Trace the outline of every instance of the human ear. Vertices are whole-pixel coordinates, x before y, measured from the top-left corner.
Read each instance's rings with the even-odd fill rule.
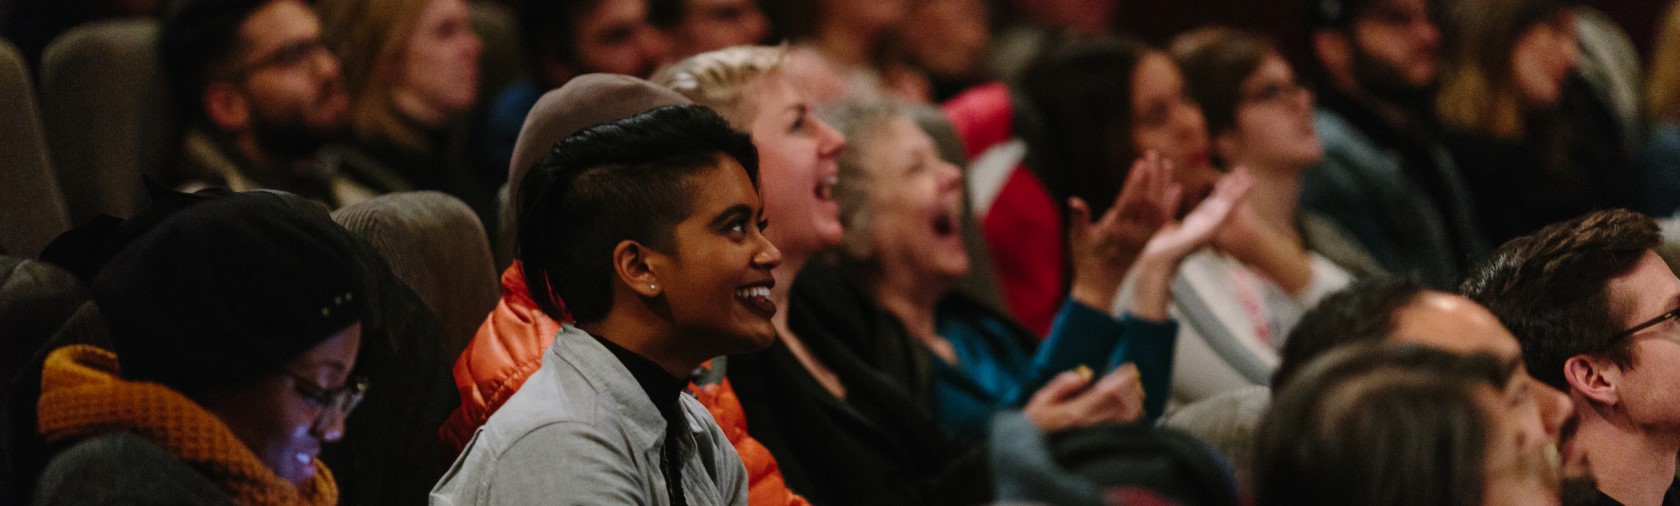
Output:
[[[1579,392],[1586,398],[1597,404],[1614,405],[1619,399],[1617,388],[1620,382],[1620,367],[1583,354],[1574,356],[1566,360],[1563,369],[1565,379],[1572,390]]]
[[[643,298],[656,297],[662,292],[654,264],[658,263],[657,254],[651,249],[635,241],[626,240],[619,243],[615,248],[613,254],[613,266],[619,281]]]
[[[216,82],[206,86],[203,93],[203,107],[207,117],[214,126],[224,131],[237,131],[246,129],[250,123],[250,105],[245,96],[237,90],[232,84],[224,82]]]

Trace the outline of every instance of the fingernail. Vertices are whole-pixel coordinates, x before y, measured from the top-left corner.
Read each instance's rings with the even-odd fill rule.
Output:
[[[1091,380],[1094,372],[1087,366],[1082,364],[1073,369],[1073,371],[1080,376],[1082,380],[1087,381]]]

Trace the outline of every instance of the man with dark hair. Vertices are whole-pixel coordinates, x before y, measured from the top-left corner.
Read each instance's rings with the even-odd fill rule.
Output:
[[[1319,106],[1314,121],[1324,147],[1324,159],[1303,177],[1302,204],[1308,209],[1331,218],[1352,234],[1388,271],[1417,276],[1436,288],[1448,288],[1467,261],[1485,254],[1486,244],[1476,226],[1466,186],[1439,138],[1429,102],[1439,75],[1440,30],[1433,0],[1309,0],[1307,16],[1307,45],[1314,56],[1308,66],[1318,78]]]
[[[1259,506],[1318,504],[1417,504],[1467,506],[1499,504],[1559,504],[1561,488],[1558,464],[1547,456],[1546,441],[1521,434],[1521,419],[1505,407],[1524,395],[1517,361],[1483,354],[1461,355],[1425,347],[1363,343],[1336,349],[1303,367],[1298,379],[1282,387],[1256,438],[1254,501]]]
[[[528,504],[747,504],[748,477],[738,456],[706,408],[682,390],[693,370],[712,357],[761,350],[774,340],[771,270],[780,263],[780,253],[763,235],[762,207],[757,194],[757,155],[750,138],[701,105],[670,105],[583,130],[563,140],[527,174],[519,188],[519,241],[525,280],[537,305],[555,321],[567,321],[543,357],[543,364],[474,436],[452,469],[432,491],[433,505]]]
[[[320,147],[344,134],[347,128],[348,100],[337,58],[322,44],[319,21],[308,5],[299,0],[186,0],[163,20],[157,40],[160,61],[175,103],[191,125],[180,148],[178,168],[164,175],[167,183],[190,188],[202,185],[223,185],[237,191],[278,188],[337,208],[372,196],[371,192],[338,175],[334,166],[320,157]]]
[[[1484,307],[1460,295],[1427,289],[1420,281],[1401,277],[1375,277],[1364,279],[1327,297],[1305,315],[1286,339],[1269,391],[1263,387],[1240,390],[1190,405],[1167,417],[1162,423],[1199,435],[1223,450],[1237,463],[1239,477],[1247,478],[1254,426],[1273,394],[1285,388],[1306,364],[1335,348],[1355,343],[1391,342],[1418,345],[1461,354],[1483,353],[1514,362],[1527,382],[1521,402],[1508,406],[1532,437],[1554,441],[1564,436],[1566,421],[1574,409],[1564,394],[1528,376],[1521,363],[1521,350],[1515,337]]]
[[[558,88],[578,76],[590,73],[618,74],[647,79],[665,58],[667,51],[666,41],[649,22],[648,0],[541,0],[521,2],[519,20],[526,55],[535,74],[532,79],[517,81],[497,92],[488,107],[477,150],[482,170],[487,174],[506,174],[520,131],[529,112],[543,93]],[[510,191],[518,186],[518,181],[508,181]]]
[[[1680,453],[1680,361],[1680,324],[1675,317],[1680,314],[1680,282],[1654,251],[1660,240],[1659,228],[1650,218],[1625,210],[1607,210],[1552,225],[1502,245],[1489,262],[1466,278],[1462,291],[1488,307],[1518,336],[1529,370],[1541,380],[1570,393],[1580,420],[1577,446],[1591,461],[1601,494],[1598,502],[1640,505],[1680,504],[1680,482],[1675,481],[1676,455]]]

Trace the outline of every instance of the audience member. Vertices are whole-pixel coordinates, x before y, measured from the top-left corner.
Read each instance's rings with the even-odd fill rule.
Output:
[[[1680,282],[1653,250],[1659,243],[1659,229],[1650,218],[1625,210],[1600,211],[1550,226],[1502,245],[1490,261],[1467,277],[1462,288],[1468,296],[1486,305],[1519,339],[1529,371],[1542,381],[1569,393],[1580,423],[1575,445],[1591,463],[1600,494],[1596,502],[1641,505],[1680,504],[1680,484],[1674,479],[1680,443],[1673,427],[1680,412],[1672,398],[1671,373],[1676,370],[1671,341],[1677,331],[1672,308],[1680,299]]]
[[[931,99],[926,77],[891,54],[891,42],[897,28],[908,21],[913,0],[883,0],[867,2],[840,0],[794,0],[782,2],[780,20],[792,44],[793,70],[802,91],[821,108],[836,103],[849,96],[870,96],[884,93],[911,102],[924,103]]]
[[[583,130],[563,141],[520,183],[520,242],[528,285],[547,288],[535,302],[552,318],[577,322],[563,325],[538,372],[477,433],[455,465],[432,492],[436,504],[486,504],[510,502],[681,504],[747,504],[747,478],[739,458],[705,408],[682,391],[689,373],[714,356],[762,349],[774,339],[771,269],[780,263],[780,253],[760,232],[764,224],[757,194],[757,156],[749,138],[705,107],[678,104]]]
[[[1077,397],[1080,382],[1053,376],[1081,365],[1095,366],[1106,375],[1086,393],[1110,395],[1117,386],[1160,392],[1166,390],[1172,373],[1172,344],[1176,325],[1167,315],[1171,279],[1185,256],[1206,242],[1247,190],[1248,179],[1241,174],[1221,184],[1218,192],[1181,223],[1172,218],[1178,192],[1163,161],[1153,158],[1136,163],[1126,189],[1095,224],[1085,203],[1075,199],[1069,241],[1074,269],[1070,300],[1064,304],[1048,337],[1033,351],[1019,346],[1033,338],[1000,314],[951,290],[967,271],[967,256],[954,224],[962,211],[961,172],[938,158],[931,141],[903,116],[871,117],[866,110],[847,122],[847,133],[859,146],[843,155],[837,193],[847,230],[840,265],[857,291],[869,295],[869,304],[898,324],[903,342],[920,344],[918,357],[890,358],[877,364],[927,363],[927,373],[890,371],[914,392],[925,392],[941,421],[959,436],[981,441],[988,432],[993,411],[1020,408],[1047,432],[1101,421],[1124,422],[1144,415],[1144,409],[1111,399]],[[1139,279],[1134,299],[1117,305],[1118,288],[1129,273]],[[1146,410],[1151,420],[1160,414],[1166,400],[1157,393]],[[1060,413],[1088,402],[1103,409]],[[1107,316],[1107,307],[1126,307],[1119,319]],[[1058,407],[1051,401],[1073,401]]]
[[[1616,121],[1602,111],[1588,110],[1594,92],[1574,75],[1580,56],[1573,11],[1560,0],[1477,0],[1462,4],[1454,51],[1437,102],[1437,111],[1447,130],[1447,140],[1473,196],[1484,233],[1496,244],[1591,210],[1636,205],[1634,177],[1624,155]]]
[[[324,46],[318,20],[307,4],[298,0],[185,0],[163,22],[158,35],[159,57],[173,97],[189,124],[179,152],[179,167],[166,173],[167,183],[180,186],[223,185],[235,190],[279,189],[339,208],[373,196],[371,191],[339,174],[335,166],[318,155],[322,144],[340,138],[347,127],[348,100],[338,59]]]
[[[460,355],[453,371],[462,404],[437,431],[445,444],[459,451],[486,420],[501,407],[541,365],[542,354],[553,344],[561,325],[539,308],[526,287],[522,261],[517,258],[501,276],[502,297]],[[649,82],[624,75],[594,74],[579,77],[540,98],[519,138],[509,178],[523,181],[525,173],[560,141],[584,128],[633,116],[663,106],[691,103],[686,97]],[[803,504],[803,499],[788,491],[775,460],[763,446],[745,433],[744,416],[727,382],[717,385],[702,377],[690,390],[708,406],[747,467],[750,501],[761,504]]]
[[[763,182],[768,236],[783,252],[783,263],[772,272],[778,283],[769,293],[779,309],[774,320],[778,338],[766,351],[728,356],[723,368],[728,379],[718,390],[733,389],[744,417],[739,425],[773,454],[789,486],[818,504],[962,504],[989,501],[990,490],[973,485],[988,478],[983,455],[973,445],[951,439],[924,406],[903,387],[875,373],[867,361],[843,349],[841,344],[871,338],[824,325],[808,325],[812,305],[799,302],[789,290],[812,256],[842,239],[837,206],[832,198],[837,156],[844,144],[843,137],[815,115],[807,96],[793,85],[783,50],[765,47],[738,47],[696,55],[665,70],[656,78],[698,102],[718,109],[739,128],[751,132],[763,158]],[[728,407],[726,395],[711,395],[704,399],[715,414]]]
[[[973,86],[980,84],[989,78],[983,60],[991,41],[988,29],[989,19],[986,2],[982,0],[911,0],[908,14],[893,30],[889,39],[889,59],[905,66],[896,75],[921,94],[922,98],[942,102]]]
[[[1314,120],[1325,151],[1323,162],[1305,174],[1302,189],[1302,206],[1333,219],[1349,232],[1390,272],[1417,276],[1441,289],[1453,282],[1468,262],[1485,254],[1486,244],[1476,224],[1471,201],[1459,171],[1441,143],[1429,104],[1437,77],[1441,35],[1432,0],[1327,0],[1306,2],[1311,68],[1317,81],[1319,105]]]
[[[1353,345],[1333,351],[1307,365],[1293,380],[1283,385],[1257,436],[1254,502],[1258,505],[1333,504],[1425,504],[1454,505],[1560,504],[1561,481],[1558,466],[1546,453],[1548,439],[1526,432],[1523,419],[1506,408],[1526,396],[1526,379],[1516,373],[1517,360],[1500,360],[1488,355],[1459,355],[1431,348],[1387,345]]]
[[[1003,0],[991,2],[999,7],[999,19],[1003,25],[989,51],[988,64],[993,72],[1006,82],[1015,82],[1040,55],[1066,42],[1094,35],[1108,34],[1113,31],[1121,1],[1115,0]]]
[[[1644,85],[1645,119],[1650,121],[1645,139],[1639,184],[1645,191],[1646,202],[1641,204],[1641,211],[1654,216],[1671,216],[1680,210],[1680,2],[1671,2],[1663,13],[1656,38],[1651,49],[1649,71]]]
[[[670,49],[668,59],[675,61],[697,54],[730,47],[763,43],[769,31],[769,20],[759,6],[759,0],[648,0],[648,20],[663,33]]]
[[[619,74],[645,78],[653,72],[669,50],[664,40],[650,23],[647,0],[582,0],[578,1],[520,1],[519,24],[533,79],[517,81],[494,93],[485,113],[484,122],[474,134],[478,138],[473,147],[481,172],[499,177],[508,166],[528,114],[544,92],[560,87],[575,77],[591,73]],[[516,179],[507,182],[509,189],[519,187]]]
[[[1268,389],[1264,386],[1234,391],[1179,408],[1162,421],[1164,425],[1189,431],[1221,450],[1232,462],[1242,483],[1251,484],[1254,431],[1273,394],[1294,377],[1303,366],[1334,348],[1351,343],[1387,342],[1413,344],[1461,354],[1485,353],[1501,360],[1519,360],[1522,354],[1516,338],[1484,307],[1459,295],[1430,290],[1412,279],[1380,276],[1361,280],[1326,298],[1318,306],[1306,313],[1290,334],[1280,353],[1281,360]],[[1573,417],[1573,406],[1563,393],[1529,376],[1526,396],[1507,408],[1521,417],[1531,433],[1543,433],[1552,438],[1567,438],[1566,421]],[[1573,458],[1571,471],[1578,474],[1578,455],[1567,455]],[[1528,374],[1521,363],[1517,368]]]
[[[1025,75],[1024,88],[1044,114],[1051,145],[1038,147],[1053,152],[1062,176],[1050,183],[1051,193],[1066,192],[1090,202],[1108,202],[1124,188],[1125,171],[1115,170],[1132,157],[1155,151],[1170,165],[1184,196],[1177,212],[1181,214],[1207,196],[1222,173],[1214,166],[1203,113],[1190,95],[1176,63],[1164,52],[1122,38],[1071,43],[1046,55]],[[1209,243],[1213,247],[1198,249],[1185,260],[1173,290],[1174,313],[1186,324],[1180,326],[1172,396],[1181,401],[1192,401],[1247,385],[1263,384],[1276,363],[1276,347],[1299,315],[1324,295],[1348,283],[1349,276],[1333,264],[1311,254],[1258,216],[1253,205],[1239,205]]]
[[[479,181],[465,164],[462,133],[454,129],[455,121],[470,109],[477,95],[478,59],[482,45],[469,22],[465,0],[325,0],[316,5],[323,21],[322,35],[329,47],[342,59],[351,103],[349,121],[354,140],[338,152],[346,175],[380,193],[420,190],[440,190],[461,199],[492,224],[492,195],[501,178],[489,183]]]
[[[1225,167],[1246,167],[1256,180],[1248,199],[1257,216],[1279,234],[1350,273],[1363,276],[1383,273],[1382,267],[1335,222],[1315,212],[1299,209],[1301,176],[1324,156],[1312,119],[1314,94],[1300,83],[1294,71],[1270,40],[1259,34],[1212,26],[1182,34],[1174,39],[1170,50],[1182,69],[1189,96],[1201,106],[1208,127],[1212,158]]]
[[[112,259],[93,284],[93,294],[109,324],[115,353],[88,345],[56,349],[44,365],[39,415],[39,434],[60,449],[42,475],[34,495],[36,504],[81,504],[136,501],[150,503],[337,504],[339,487],[318,457],[322,443],[335,441],[344,434],[346,418],[368,385],[352,376],[362,332],[364,290],[346,232],[331,222],[323,211],[266,192],[232,195],[200,203],[167,218]]]

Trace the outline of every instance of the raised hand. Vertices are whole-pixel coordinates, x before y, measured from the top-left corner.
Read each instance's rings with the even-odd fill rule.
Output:
[[[1252,184],[1252,179],[1245,168],[1240,167],[1220,179],[1208,197],[1198,204],[1179,222],[1165,224],[1148,242],[1143,251],[1142,256],[1159,256],[1175,259],[1180,259],[1207,243],[1240,206]]]
[[[1127,310],[1135,316],[1146,319],[1160,321],[1168,318],[1168,305],[1172,299],[1170,288],[1181,262],[1192,252],[1206,245],[1238,208],[1244,206],[1244,198],[1252,185],[1252,179],[1244,168],[1240,168],[1221,178],[1209,195],[1200,202],[1179,222],[1170,222],[1162,226],[1147,243],[1137,262],[1136,280]]]
[[[1137,368],[1128,362],[1092,383],[1090,370],[1082,367],[1078,370],[1062,373],[1042,387],[1031,397],[1023,410],[1025,416],[1044,432],[1109,423],[1127,423],[1138,419],[1144,412],[1143,400],[1145,394]]]
[[[1088,204],[1077,197],[1070,199],[1069,242],[1074,274],[1070,295],[1075,300],[1100,310],[1107,310],[1126,273],[1150,240],[1162,226],[1170,221],[1183,192],[1173,180],[1171,162],[1151,152],[1134,163],[1114,203],[1098,221],[1092,223]]]

